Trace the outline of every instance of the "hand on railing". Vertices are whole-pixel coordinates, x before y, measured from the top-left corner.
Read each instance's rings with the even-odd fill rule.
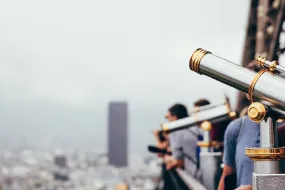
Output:
[[[166,164],[166,170],[170,170],[171,169],[179,166],[179,164],[178,159],[177,161],[174,157],[167,155],[164,156],[164,161]]]
[[[252,187],[249,185],[243,185],[241,186],[234,190],[252,190]]]

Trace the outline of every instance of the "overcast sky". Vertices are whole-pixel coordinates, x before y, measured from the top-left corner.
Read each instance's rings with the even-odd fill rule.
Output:
[[[223,93],[228,94],[234,104],[236,91],[213,80],[190,71],[188,65],[189,58],[195,49],[201,47],[239,64],[241,59],[248,15],[249,1],[245,0],[234,1],[224,0],[171,0],[146,0],[142,1],[132,0],[107,0],[103,1],[89,0],[11,0],[0,2],[0,93],[0,139],[12,139],[14,143],[20,139],[27,139],[31,142],[37,144],[45,143],[49,144],[52,139],[56,145],[77,146],[88,146],[101,151],[100,146],[104,151],[106,143],[106,125],[107,103],[112,100],[125,100],[129,102],[130,118],[130,148],[132,152],[143,152],[145,145],[151,142],[150,131],[158,127],[159,123],[163,122],[163,115],[168,106],[176,102],[186,103],[190,109],[194,100],[200,97],[207,97],[213,102],[219,102],[223,100]]]

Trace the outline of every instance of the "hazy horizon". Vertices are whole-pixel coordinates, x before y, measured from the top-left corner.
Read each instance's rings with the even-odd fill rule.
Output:
[[[0,104],[0,141],[9,141],[10,143],[0,143],[2,147],[7,147],[13,144],[21,143],[21,139],[27,139],[34,145],[54,143],[61,146],[82,148],[87,147],[106,150],[107,108],[109,101],[128,101],[130,113],[129,128],[129,145],[131,153],[146,154],[146,145],[154,142],[150,132],[159,127],[160,123],[164,121],[164,113],[171,104],[178,102],[186,104],[190,109],[194,101],[201,97],[209,98],[213,103],[222,101],[224,92],[229,96],[234,106],[236,91],[218,82],[190,71],[188,67],[188,59],[195,49],[200,47],[207,49],[220,56],[239,64],[241,60],[247,23],[249,2],[245,0],[237,1],[220,0],[216,1],[207,0],[195,1],[184,0],[180,1],[140,1],[126,0],[118,1],[112,0],[106,1],[80,0],[52,0],[48,1],[28,0],[14,0],[0,2],[0,22],[1,26],[0,35]]]

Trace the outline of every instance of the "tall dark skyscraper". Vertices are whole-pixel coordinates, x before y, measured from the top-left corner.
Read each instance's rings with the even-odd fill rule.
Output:
[[[108,118],[109,124],[108,122],[109,127],[108,132],[108,148],[109,160],[109,164],[112,165],[120,167],[127,166],[128,162],[128,110],[127,103],[125,102],[110,102],[109,105],[109,113]]]

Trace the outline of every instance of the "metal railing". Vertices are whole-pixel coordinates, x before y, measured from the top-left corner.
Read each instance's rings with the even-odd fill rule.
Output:
[[[186,184],[189,190],[207,190],[206,187],[205,187],[196,179],[189,175],[188,174],[188,173],[183,170],[179,169],[176,169],[177,172],[182,181]]]
[[[168,170],[165,169],[165,165],[163,163],[162,168],[161,178],[155,190],[207,190],[199,181],[191,176],[186,172],[183,170],[178,168],[174,169]]]

